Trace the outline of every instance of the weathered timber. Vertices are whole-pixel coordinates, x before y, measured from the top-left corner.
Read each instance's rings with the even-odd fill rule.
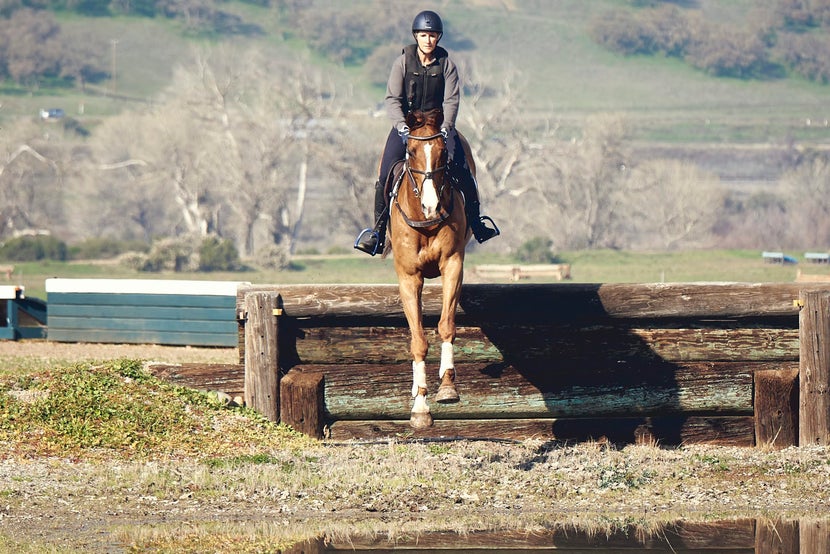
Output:
[[[799,314],[800,327],[799,428],[799,446],[830,444],[830,292],[812,292],[806,291],[798,298],[803,306]]]
[[[802,518],[799,522],[799,535],[800,553],[825,553],[830,552],[830,525],[826,519],[817,518],[815,519]]]
[[[790,446],[798,446],[798,367],[785,370],[759,370],[755,372],[755,396],[754,400],[756,440],[759,445],[765,445],[783,448]]]
[[[279,306],[279,296],[273,293],[257,293],[246,296],[246,311],[249,315],[249,320],[246,326],[244,396],[246,406],[256,410],[272,421],[278,421],[280,411],[279,400],[279,354],[277,346],[278,331],[277,326],[277,318],[273,313]]]
[[[753,372],[759,369],[786,369],[796,362],[755,363],[711,362],[644,365],[623,364],[613,367],[586,367],[578,371],[558,371],[557,361],[550,361],[546,367],[535,367],[506,364],[465,364],[458,367],[457,386],[462,399],[456,404],[432,405],[435,417],[463,419],[476,418],[574,417],[673,414],[753,414]],[[338,365],[302,365],[303,371],[325,373],[325,412],[330,419],[405,419],[411,408],[411,370],[406,365],[372,364],[342,364]],[[437,367],[433,375],[428,374],[427,384],[433,394],[437,388]]]
[[[482,531],[466,530],[462,533],[449,531],[408,535],[404,533],[391,536],[387,533],[368,535],[351,534],[346,538],[328,536],[324,552],[386,552],[394,550],[425,552],[432,551],[508,552],[550,550],[579,553],[596,552],[639,552],[645,550],[655,550],[663,552],[700,552],[712,549],[718,552],[754,552],[755,519],[742,519],[719,522],[679,521],[646,530],[635,525],[618,527],[601,532],[594,528],[581,528],[577,525],[563,525],[550,529],[537,529],[532,532],[522,531]]]
[[[801,290],[826,290],[826,284],[768,283],[667,283],[645,284],[602,284],[559,283],[555,284],[463,284],[458,315],[462,324],[486,324],[498,320],[514,322],[531,321],[579,321],[613,318],[735,318],[796,316],[799,310],[793,303]],[[238,300],[250,292],[263,291],[279,292],[283,297],[285,314],[301,318],[324,317],[328,318],[361,316],[400,320],[404,318],[396,285],[244,285],[239,287],[237,303],[243,309]],[[424,316],[439,317],[441,307],[441,285],[425,285],[423,296]]]
[[[162,364],[154,363],[147,366],[148,371],[157,377],[176,385],[201,390],[212,390],[224,392],[232,397],[244,395],[244,379],[245,369],[243,364],[208,364],[202,363],[180,364]]]
[[[457,356],[465,362],[502,362],[510,359],[533,360],[557,360],[577,366],[585,365],[587,359],[620,360],[648,359],[667,361],[798,361],[798,330],[793,328],[775,328],[765,325],[736,328],[631,328],[621,325],[594,325],[586,328],[573,325],[526,325],[507,326],[492,324],[485,327],[459,327],[455,344]],[[404,327],[377,326],[359,327],[306,327],[296,324],[292,364],[355,363],[405,363],[411,360],[409,349],[409,330]],[[431,345],[439,345],[441,341],[436,329],[427,329],[427,339]],[[440,349],[434,346],[428,354],[427,363],[436,363],[440,358]]]
[[[316,438],[322,438],[323,434],[324,420],[323,407],[324,401],[323,397],[324,391],[323,387],[324,377],[322,373],[308,373],[292,370],[280,380],[280,421],[303,433]]]
[[[756,554],[799,554],[799,524],[797,520],[775,520],[763,519],[758,521],[756,528]]]
[[[604,441],[617,444],[693,444],[700,443],[736,446],[754,446],[753,418],[749,416],[699,416],[573,419],[557,418],[501,419],[442,419],[434,412],[434,426],[421,430],[413,430],[407,419],[395,420],[337,420],[329,423],[326,437],[332,440],[365,439],[378,439],[386,437],[415,438],[481,439],[492,438],[524,440],[530,438],[565,442]]]

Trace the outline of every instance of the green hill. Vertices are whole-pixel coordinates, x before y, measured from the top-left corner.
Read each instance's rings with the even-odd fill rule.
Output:
[[[447,5],[442,11],[447,27],[445,42],[460,58],[473,60],[478,73],[495,83],[507,78],[521,94],[523,125],[544,119],[558,120],[565,130],[575,128],[587,114],[603,111],[629,114],[636,137],[648,141],[681,143],[704,142],[775,143],[795,139],[822,143],[830,139],[830,132],[825,125],[830,88],[797,77],[763,80],[744,80],[712,77],[675,59],[643,56],[624,57],[602,48],[592,40],[587,29],[609,11],[634,3],[617,0],[500,1],[468,0]],[[297,29],[281,9],[236,2],[223,5],[222,9],[261,29],[261,35],[194,35],[178,20],[133,17],[95,18],[61,15],[59,19],[63,34],[81,36],[106,59],[107,70],[116,76],[89,87],[87,92],[41,88],[30,92],[11,85],[0,90],[1,116],[35,115],[41,107],[62,105],[72,116],[82,109],[85,117],[103,116],[152,99],[168,84],[176,65],[190,63],[192,48],[224,45],[236,48],[255,47],[272,56],[294,56],[308,49],[306,39],[312,31]],[[376,105],[383,91],[370,83],[370,74],[387,71],[388,60],[382,56],[371,57],[368,66],[341,66],[318,54],[311,58],[356,92],[350,100],[357,109]],[[742,28],[751,11],[776,5],[775,0],[722,2],[704,0],[681,3],[694,6],[708,19]],[[317,13],[331,10],[344,13],[369,8],[376,2],[367,0],[347,2],[316,1]],[[416,8],[412,2],[395,2],[402,7],[394,11],[405,23]],[[404,22],[392,45],[409,41],[409,35]],[[361,41],[361,29],[354,29],[354,42]],[[310,29],[314,19],[306,16]],[[373,66],[384,60],[381,70]],[[391,53],[393,46],[382,45]]]

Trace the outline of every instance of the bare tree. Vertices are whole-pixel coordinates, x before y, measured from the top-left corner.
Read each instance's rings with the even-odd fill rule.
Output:
[[[15,124],[6,124],[0,136],[0,237],[10,236],[16,231],[32,228],[49,228],[50,214],[48,207],[56,202],[60,189],[60,174],[57,163],[43,154],[48,147],[39,128],[31,123],[23,121]]]
[[[631,246],[671,250],[680,246],[697,247],[709,245],[714,225],[718,219],[723,198],[716,176],[704,172],[692,163],[670,160],[654,160],[642,164],[634,169],[629,177],[627,203],[628,219],[632,226]]]
[[[88,173],[91,183],[82,186],[86,192],[82,206],[86,208],[84,218],[89,232],[98,235],[126,238],[139,238],[149,242],[155,237],[175,234],[173,187],[167,186],[166,170],[167,162],[165,152],[170,145],[157,125],[165,116],[163,110],[152,110],[146,113],[125,113],[108,119],[97,129],[91,141],[92,150]]]
[[[560,142],[547,158],[552,170],[551,187],[543,193],[546,201],[553,211],[552,216],[558,228],[558,243],[561,247],[588,248],[619,247],[622,236],[622,227],[626,220],[626,193],[625,188],[629,164],[624,140],[626,135],[625,120],[617,115],[600,114],[588,118],[581,137],[568,142]]]
[[[801,244],[824,248],[830,243],[830,156],[825,152],[817,152],[807,155],[797,168],[784,176],[787,204],[787,212],[792,234],[799,239]]]

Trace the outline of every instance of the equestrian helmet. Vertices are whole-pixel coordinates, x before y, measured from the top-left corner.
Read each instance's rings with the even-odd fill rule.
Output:
[[[426,31],[439,33],[439,40],[443,33],[443,26],[441,18],[436,12],[427,10],[419,13],[415,18],[412,25],[412,32],[414,36],[418,32]]]

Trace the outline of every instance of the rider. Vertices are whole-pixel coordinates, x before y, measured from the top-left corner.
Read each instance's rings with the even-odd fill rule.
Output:
[[[432,11],[422,11],[415,18],[412,25],[412,33],[417,43],[405,47],[401,56],[394,62],[387,85],[385,103],[387,114],[393,123],[381,161],[379,178],[375,185],[375,201],[374,205],[375,225],[373,229],[364,229],[357,238],[354,248],[373,255],[383,251],[387,219],[387,209],[384,195],[385,181],[395,163],[404,159],[409,129],[405,122],[405,114],[418,109],[425,111],[442,107],[444,119],[442,132],[447,138],[449,174],[455,185],[465,195],[465,213],[476,240],[480,243],[500,234],[497,225],[487,216],[481,216],[477,184],[468,164],[461,142],[457,137],[455,126],[459,103],[460,91],[457,69],[446,50],[437,45],[443,34],[443,24],[438,14]],[[487,221],[493,224],[492,228],[485,225]]]

